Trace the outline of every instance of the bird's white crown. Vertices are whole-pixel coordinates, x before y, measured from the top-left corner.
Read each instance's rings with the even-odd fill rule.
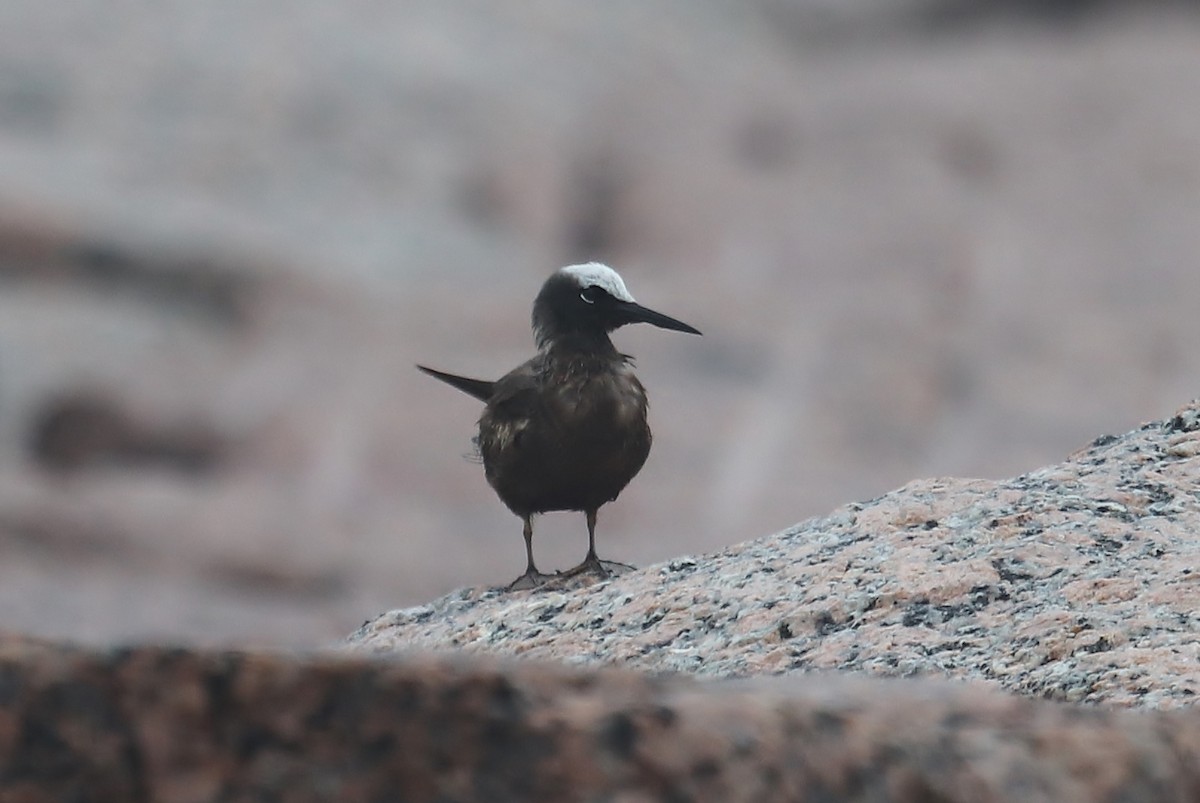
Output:
[[[627,289],[622,279],[616,271],[603,264],[595,262],[568,266],[560,269],[558,273],[570,276],[581,288],[596,286],[601,288],[614,298],[626,302],[634,302],[634,299]]]

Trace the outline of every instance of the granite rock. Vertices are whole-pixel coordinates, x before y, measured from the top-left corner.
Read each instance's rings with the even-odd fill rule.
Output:
[[[726,801],[1118,801],[1187,801],[1200,795],[1200,721],[1193,712],[1128,712],[1027,700],[959,683],[832,677],[743,681],[709,681],[483,657],[418,655],[381,657],[200,652],[150,647],[96,653],[15,640],[0,643],[0,800],[9,801],[327,801]]]
[[[351,640],[365,650],[457,647],[468,650],[731,677],[827,669],[864,671],[874,675],[938,675],[984,682],[1025,695],[1114,705],[1168,708],[1192,705],[1200,686],[1200,544],[1193,535],[1200,530],[1200,403],[1193,402],[1172,416],[1119,436],[1103,436],[1062,463],[1005,480],[938,479],[918,481],[871,501],[851,504],[771,536],[702,556],[678,558],[580,590],[553,583],[531,592],[481,588],[462,590],[425,605],[389,612],[365,624]]]
[[[1121,436],[1103,436],[1062,463],[1005,481],[928,480],[712,555],[681,558],[607,580],[564,578],[532,591],[468,590],[367,622],[342,650],[306,653],[205,651],[151,646],[101,650],[68,647],[19,636],[0,636],[0,801],[617,801],[1189,801],[1200,797],[1200,719],[1192,703],[1197,689],[1196,600],[1197,458],[1200,454],[1200,402]]]

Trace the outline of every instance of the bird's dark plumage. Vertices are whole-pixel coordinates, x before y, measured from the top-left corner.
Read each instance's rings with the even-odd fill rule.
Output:
[[[505,505],[523,519],[528,569],[513,585],[533,585],[541,578],[532,555],[532,516],[542,512],[577,509],[586,513],[590,548],[584,562],[571,572],[587,570],[607,571],[595,552],[594,536],[596,512],[604,503],[614,500],[645,463],[651,444],[645,390],[632,371],[630,358],[615,350],[608,333],[627,323],[646,322],[664,328],[700,334],[694,327],[636,304],[620,277],[607,266],[593,263],[562,268],[547,280],[534,302],[532,324],[539,353],[495,382],[466,378],[418,365],[419,369],[486,403],[476,439],[488,481]]]

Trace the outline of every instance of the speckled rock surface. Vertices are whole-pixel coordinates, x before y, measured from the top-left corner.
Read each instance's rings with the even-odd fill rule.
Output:
[[[904,682],[832,677],[721,682],[475,657],[309,655],[208,653],[150,647],[106,652],[78,651],[17,640],[0,643],[0,801],[164,801],[445,801],[724,801],[1188,801],[1200,796],[1200,721],[1194,713],[1110,711],[1027,700],[948,682]]]
[[[986,682],[1021,694],[1065,700],[1163,708],[1191,705],[1200,689],[1200,451],[1200,405],[1193,403],[1171,417],[1120,436],[1104,436],[1060,464],[1002,481],[943,479],[920,481],[868,502],[852,504],[779,533],[703,556],[681,558],[585,588],[548,587],[527,593],[471,588],[419,607],[394,611],[367,622],[351,639],[365,650],[442,647],[728,677],[823,669],[860,670],[875,675],[943,675]]]
[[[1061,464],[1005,481],[928,480],[711,556],[682,558],[605,581],[562,581],[531,592],[467,591],[367,622],[344,651],[312,654],[210,652],[150,647],[93,652],[0,633],[0,801],[455,801],[1074,801],[1190,801],[1200,799],[1200,712],[1189,705],[1198,687],[1196,533],[1199,523],[1200,404],[1191,404],[1169,419],[1097,441]],[[951,676],[904,680],[870,675]],[[1065,704],[1038,696],[1109,704]]]

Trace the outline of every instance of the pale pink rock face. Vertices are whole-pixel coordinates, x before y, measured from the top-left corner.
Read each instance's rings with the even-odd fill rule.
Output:
[[[638,289],[711,333],[700,345],[628,334],[655,403],[656,452],[607,518],[602,551],[643,565],[692,551],[611,583],[507,596],[477,588],[375,620],[354,641],[383,655],[226,654],[159,647],[87,651],[0,636],[0,800],[721,800],[1200,800],[1200,726],[1197,722],[1197,409],[1082,452],[1069,462],[1007,481],[929,479],[739,547],[719,547],[926,474],[1001,476],[1056,460],[1090,435],[1169,410],[1200,376],[1196,204],[1200,176],[1200,32],[1184,3],[730,2],[539,4],[209,2],[149,4],[15,0],[0,5],[0,612],[4,628],[103,645],[130,640],[307,645],[339,639],[367,614],[513,576],[520,534],[463,453],[475,408],[449,401],[409,367],[420,358],[484,371],[528,356],[528,292],[562,259],[614,258]],[[523,660],[538,656],[719,677],[782,674],[733,683]],[[582,554],[579,523],[542,536],[550,569]],[[394,656],[404,644],[451,645],[521,656]],[[900,682],[861,675],[943,675],[974,680]],[[1028,695],[1085,700],[1090,705],[1054,705]]]
[[[304,646],[338,640],[370,614],[517,574],[523,566],[521,530],[465,455],[480,408],[412,370],[421,361],[492,379],[532,354],[528,307],[547,274],[570,261],[609,260],[637,296],[705,330],[702,341],[629,330],[618,334],[649,391],[656,446],[644,470],[602,515],[600,553],[639,565],[715,550],[929,475],[1003,477],[1054,461],[1094,435],[1165,414],[1195,391],[1200,361],[1197,189],[1200,185],[1200,33],[1187,2],[978,3],[967,0],[679,0],[658,4],[465,4],[208,0],[144,5],[127,25],[105,0],[0,2],[0,434],[0,609],[5,627],[94,644],[170,637],[190,644]],[[577,564],[587,542],[581,518],[561,514],[540,521],[538,564],[548,571]],[[36,423],[66,396],[84,402],[75,420],[105,437],[39,441]],[[1080,23],[1046,29],[1037,18],[1060,7]]]
[[[708,555],[680,558],[584,588],[553,584],[533,592],[468,589],[416,608],[392,611],[364,625],[350,640],[361,649],[454,648],[727,677],[834,669],[882,675],[938,675],[986,682],[1011,691],[1056,699],[1156,708],[1188,707],[1200,689],[1200,505],[1200,405],[1194,402],[1167,419],[1117,437],[1103,437],[1060,464],[1002,481],[942,479],[920,480],[870,502],[852,504],[784,531]]]

